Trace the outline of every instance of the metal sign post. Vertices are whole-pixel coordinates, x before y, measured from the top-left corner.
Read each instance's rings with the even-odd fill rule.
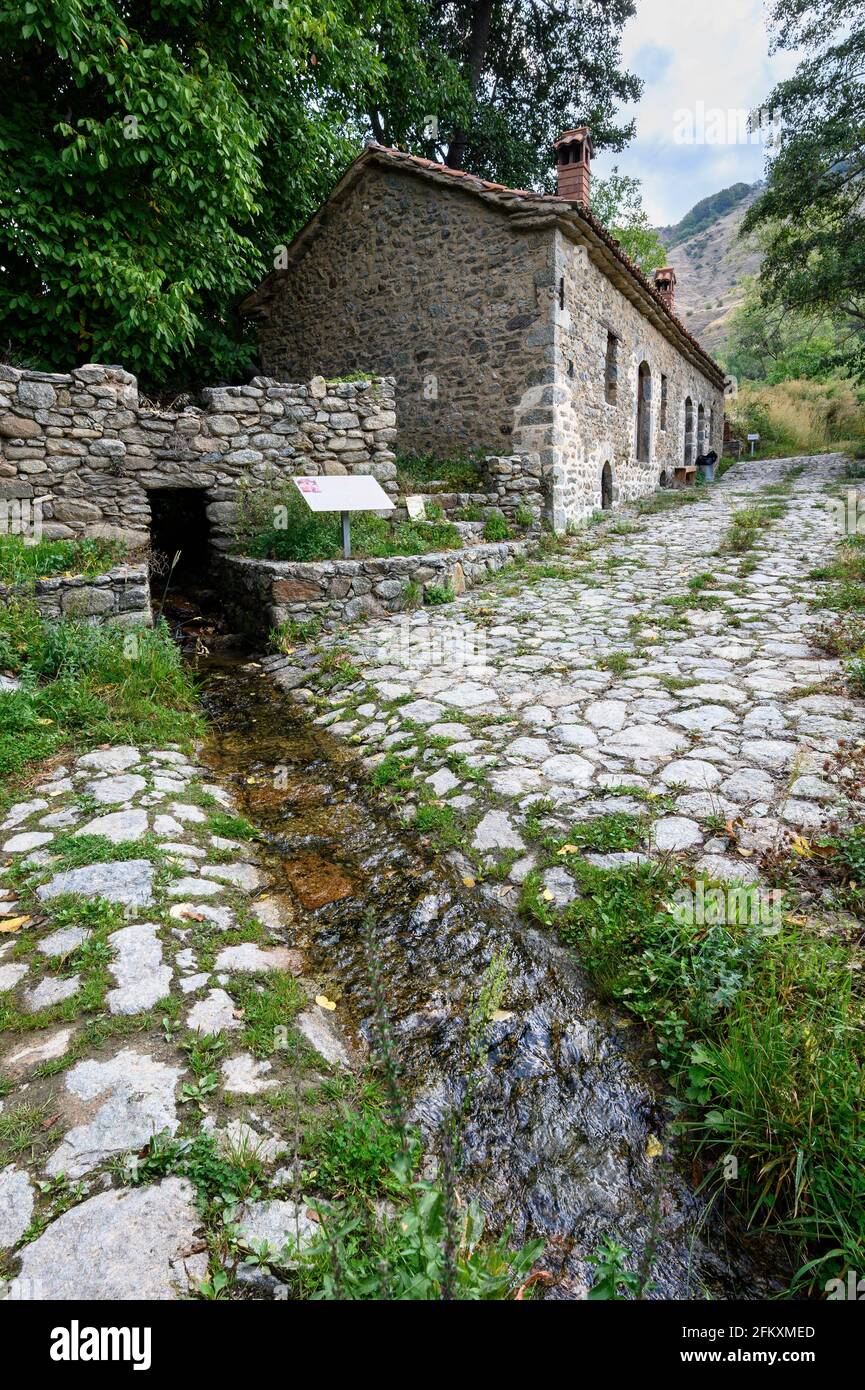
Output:
[[[340,512],[341,520],[343,554],[346,559],[351,557],[350,512],[355,511],[371,511],[380,513],[394,510],[395,503],[384,491],[376,479],[368,475],[323,475],[296,477],[292,479],[312,512]]]

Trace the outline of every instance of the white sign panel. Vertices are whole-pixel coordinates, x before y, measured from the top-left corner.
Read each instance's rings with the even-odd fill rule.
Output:
[[[405,502],[408,515],[411,520],[426,520],[425,503],[423,497],[419,495],[405,495]]]
[[[750,433],[746,436],[748,441],[757,441],[760,439],[760,435],[757,433]]]
[[[395,503],[382,488],[376,479],[368,475],[356,476],[339,475],[335,476],[293,477],[292,479],[312,512],[386,511],[394,509]]]

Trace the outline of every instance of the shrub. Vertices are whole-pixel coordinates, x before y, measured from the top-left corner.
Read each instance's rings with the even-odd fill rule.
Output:
[[[42,540],[32,545],[26,544],[23,537],[16,535],[0,535],[0,582],[7,584],[24,585],[36,578],[64,573],[91,575],[102,573],[120,561],[126,553],[125,547],[121,542],[98,538],[78,540]]]
[[[30,761],[48,756],[67,741],[81,748],[106,741],[153,744],[184,739],[198,732],[199,720],[193,682],[164,622],[153,629],[132,632],[110,625],[95,627],[65,620],[55,625],[43,624],[33,604],[18,602],[0,608],[0,665],[18,671],[21,689],[0,694],[0,775],[18,774]]]
[[[424,588],[424,600],[426,604],[435,606],[447,604],[453,602],[456,596],[452,585],[449,583],[443,586],[429,585]]]
[[[483,533],[484,539],[491,542],[508,540],[512,534],[504,516],[495,512],[486,520]]]
[[[235,550],[255,558],[305,562],[338,558],[342,553],[341,521],[336,513],[312,513],[291,481],[272,480],[245,484],[238,489],[237,511],[233,527]],[[463,544],[459,533],[451,523],[442,520],[412,521],[395,524],[371,512],[355,514],[352,521],[352,554],[361,557],[412,555],[458,548]]]

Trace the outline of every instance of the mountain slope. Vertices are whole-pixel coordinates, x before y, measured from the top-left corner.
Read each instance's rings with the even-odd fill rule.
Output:
[[[697,203],[677,225],[657,229],[669,252],[668,261],[677,271],[676,311],[689,329],[709,352],[717,352],[724,344],[731,313],[742,301],[744,294],[743,280],[758,273],[761,259],[759,248],[753,241],[743,242],[738,239],[738,232],[746,212],[757,198],[762,185],[736,184]]]

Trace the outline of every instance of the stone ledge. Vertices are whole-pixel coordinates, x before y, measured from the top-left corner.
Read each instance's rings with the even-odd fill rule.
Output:
[[[484,544],[412,556],[342,559],[317,562],[270,561],[222,554],[218,562],[221,597],[232,625],[259,640],[285,620],[301,621],[318,616],[328,627],[366,617],[382,617],[406,610],[406,585],[417,584],[423,590],[452,586],[456,595],[483,583],[505,565],[537,548],[535,539]]]
[[[128,627],[151,627],[153,622],[150,600],[147,565],[143,564],[124,564],[98,575],[49,576],[36,581],[32,590],[25,586],[0,585],[0,603],[13,596],[31,598],[45,621],[58,621],[63,618],[74,618],[95,626],[109,622]]]

